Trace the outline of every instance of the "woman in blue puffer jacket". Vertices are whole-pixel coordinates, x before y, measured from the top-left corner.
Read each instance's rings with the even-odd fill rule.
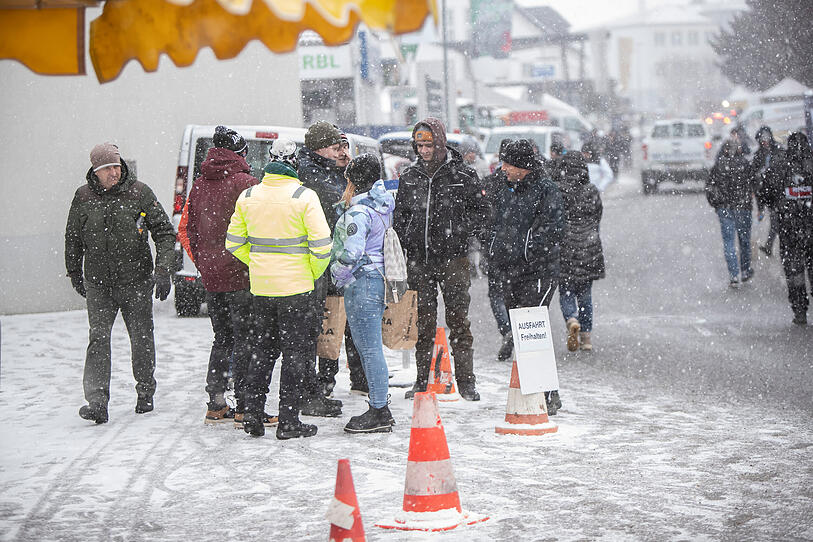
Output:
[[[386,190],[380,176],[381,171],[378,159],[370,154],[363,154],[350,161],[345,172],[348,182],[342,201],[345,211],[335,226],[330,271],[335,286],[344,289],[345,309],[353,340],[360,353],[369,389],[369,409],[364,414],[352,417],[345,427],[345,431],[355,433],[390,432],[395,422],[388,407],[388,369],[383,351],[381,323],[385,305],[384,257],[383,250],[385,232],[391,225],[395,199]]]

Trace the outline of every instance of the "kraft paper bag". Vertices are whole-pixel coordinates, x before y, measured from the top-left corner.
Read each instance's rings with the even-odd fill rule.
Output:
[[[413,290],[407,290],[398,303],[389,303],[386,307],[382,320],[382,328],[383,344],[389,349],[410,349],[414,347],[417,341],[417,320],[418,316],[417,303],[417,292]]]
[[[333,360],[337,360],[340,354],[342,342],[346,325],[346,314],[344,306],[344,298],[340,296],[327,296],[322,319],[322,331],[317,340],[317,356]]]

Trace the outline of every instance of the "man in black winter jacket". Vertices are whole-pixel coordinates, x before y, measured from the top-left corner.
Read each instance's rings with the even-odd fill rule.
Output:
[[[468,319],[470,278],[467,256],[469,238],[481,230],[485,221],[486,207],[481,183],[475,171],[464,164],[458,151],[446,147],[445,127],[440,120],[430,117],[416,124],[412,134],[413,146],[418,158],[401,173],[394,214],[394,227],[406,252],[409,286],[418,292],[418,340],[416,346],[417,378],[412,390],[407,392],[407,398],[426,390],[437,323],[437,288],[442,292],[446,309],[446,321],[450,328],[450,345],[455,365],[455,374],[460,394],[465,400],[479,401],[473,368],[473,340]]]
[[[762,126],[757,131],[755,137],[758,147],[754,154],[751,164],[751,174],[753,177],[753,185],[760,188],[765,181],[774,160],[781,154],[782,149],[777,143],[774,138],[770,127],[766,126]],[[770,224],[769,233],[764,245],[760,245],[759,249],[768,256],[772,256],[772,248],[774,241],[778,234],[778,220],[776,219],[774,210],[769,208]],[[763,220],[764,216],[764,206],[759,203],[759,221]]]
[[[559,273],[560,244],[565,228],[563,200],[559,190],[535,155],[531,144],[526,140],[518,140],[509,144],[501,155],[506,181],[494,196],[494,205],[489,247],[489,275],[493,274],[495,283],[501,284],[506,309],[536,306],[548,306],[556,290]],[[553,415],[561,405],[557,390],[546,393],[548,401],[548,413]],[[510,327],[501,331],[510,335]]]

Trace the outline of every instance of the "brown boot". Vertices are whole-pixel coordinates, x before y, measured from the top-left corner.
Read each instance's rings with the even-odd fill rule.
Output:
[[[590,332],[579,332],[580,349],[584,351],[592,351],[591,335]]]
[[[568,350],[572,352],[579,350],[579,338],[580,324],[576,318],[571,317],[566,321],[567,331],[568,329],[567,346]]]

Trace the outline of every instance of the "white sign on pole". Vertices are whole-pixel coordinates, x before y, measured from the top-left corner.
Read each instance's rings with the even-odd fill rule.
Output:
[[[542,306],[524,308],[518,308],[509,310],[518,369],[519,373],[521,394],[528,394],[559,389],[558,375],[551,333],[548,307]]]
[[[299,80],[306,80],[350,78],[354,76],[354,70],[350,46],[329,47],[325,46],[303,46],[297,48],[300,61],[300,67]]]

